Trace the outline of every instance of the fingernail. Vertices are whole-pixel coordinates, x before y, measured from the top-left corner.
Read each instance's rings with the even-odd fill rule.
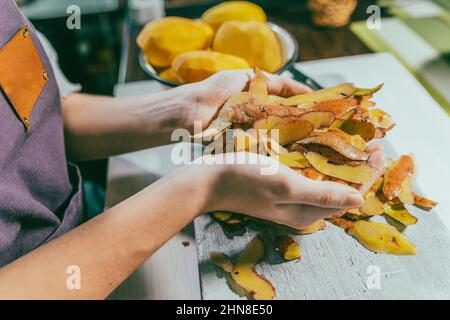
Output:
[[[349,207],[358,207],[362,205],[363,203],[363,198],[361,194],[357,193],[351,193],[347,198],[347,203]]]

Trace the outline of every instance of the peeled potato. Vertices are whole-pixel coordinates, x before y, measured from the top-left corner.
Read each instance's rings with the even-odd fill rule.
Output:
[[[224,22],[233,20],[234,21],[258,21],[264,23],[267,21],[266,15],[261,7],[251,2],[245,1],[228,1],[219,4],[211,8],[204,12],[201,18],[204,22],[208,24],[216,31]]]
[[[218,30],[214,38],[213,47],[214,51],[226,53],[238,56],[246,60],[252,67],[256,67],[269,72],[276,72],[282,65],[281,49],[277,37],[269,27],[265,23],[252,21],[251,22],[229,21],[223,24]]]
[[[173,62],[172,67],[178,75],[181,81],[185,83],[197,82],[205,79],[222,70],[242,69],[246,69],[250,68],[249,64],[244,59],[228,54],[203,50],[205,51],[191,51],[183,53],[177,56]]]
[[[160,77],[164,79],[178,84],[179,80],[177,73],[171,68],[169,68],[164,70],[159,74],[160,76]]]
[[[206,49],[210,46],[214,33],[213,29],[207,24],[188,19],[177,17],[167,17],[149,22],[140,33],[137,38],[137,44],[145,54],[148,61],[153,67],[169,67],[178,54],[189,51]]]

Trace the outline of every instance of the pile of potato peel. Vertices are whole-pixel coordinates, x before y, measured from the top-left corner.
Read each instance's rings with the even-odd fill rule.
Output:
[[[345,83],[338,86],[287,98],[268,95],[266,74],[256,70],[248,91],[233,95],[224,105],[207,129],[193,138],[211,141],[207,148],[214,153],[235,151],[258,152],[274,158],[283,164],[293,169],[293,174],[301,174],[310,179],[337,182],[357,188],[368,184],[371,188],[364,193],[364,202],[361,207],[350,209],[326,220],[339,227],[362,244],[367,249],[374,252],[396,255],[416,255],[416,247],[401,233],[406,227],[417,223],[418,219],[408,211],[408,206],[412,205],[428,212],[438,204],[414,192],[412,187],[416,172],[414,158],[410,155],[403,155],[396,160],[388,160],[380,177],[368,164],[367,146],[374,140],[383,138],[395,125],[389,114],[377,108],[371,98],[383,85],[370,89],[356,88],[353,84]],[[211,253],[211,261],[229,274],[229,278],[252,299],[274,299],[275,289],[270,282],[254,270],[254,266],[264,260],[265,252],[264,242],[260,236],[256,236],[234,261],[222,253]],[[244,233],[248,222],[254,220],[270,225],[275,224],[239,214],[227,212],[213,212],[210,216],[222,226],[225,232],[233,234]],[[285,261],[300,260],[301,250],[296,241],[287,235],[275,239],[274,247]],[[303,230],[277,225],[295,234],[310,234],[327,228],[324,220],[319,220]],[[224,140],[226,130],[232,130],[233,136],[232,148],[227,148]],[[371,217],[383,215],[388,223],[372,222]],[[274,139],[270,133],[276,129],[279,139]]]

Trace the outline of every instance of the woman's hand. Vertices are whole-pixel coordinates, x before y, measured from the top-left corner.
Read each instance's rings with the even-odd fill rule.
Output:
[[[208,187],[210,191],[206,194],[208,199],[204,211],[226,211],[242,213],[252,216],[297,228],[303,228],[320,219],[341,213],[346,209],[360,206],[363,200],[362,193],[369,188],[370,184],[362,186],[360,190],[335,182],[311,180],[270,158],[255,154],[243,153],[230,153],[216,156],[207,156],[197,159],[192,166],[198,165],[199,170],[209,172],[210,177],[214,177]],[[370,154],[369,164],[374,170],[377,177],[381,172],[384,162],[384,157],[382,149],[378,143],[367,149]],[[278,167],[274,175],[262,175],[263,169],[273,165]],[[246,160],[246,164],[235,164],[244,159]],[[209,165],[199,164],[209,162]]]
[[[186,107],[189,110],[186,112],[185,127],[191,129],[194,121],[202,121],[203,129],[208,125],[221,107],[231,95],[248,89],[249,81],[253,75],[253,70],[230,70],[220,72],[201,82],[190,84],[178,88],[175,90],[183,90],[183,94],[186,98],[185,102],[187,102]],[[290,78],[282,76],[270,74],[266,74],[269,79],[268,88],[269,94],[285,97],[306,93],[312,91],[310,88]]]

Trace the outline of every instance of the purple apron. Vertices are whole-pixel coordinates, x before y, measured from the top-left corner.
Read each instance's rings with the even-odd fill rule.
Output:
[[[26,131],[24,126],[15,113],[5,93],[0,90],[0,267],[5,265],[50,240],[72,229],[83,222],[81,181],[77,167],[67,162],[65,152],[63,130],[59,91],[48,60],[29,21],[23,17],[13,0],[2,0],[0,11],[0,49],[24,26],[28,25],[31,36],[49,77],[33,108],[30,119],[31,130]],[[20,90],[27,94],[26,82]]]

